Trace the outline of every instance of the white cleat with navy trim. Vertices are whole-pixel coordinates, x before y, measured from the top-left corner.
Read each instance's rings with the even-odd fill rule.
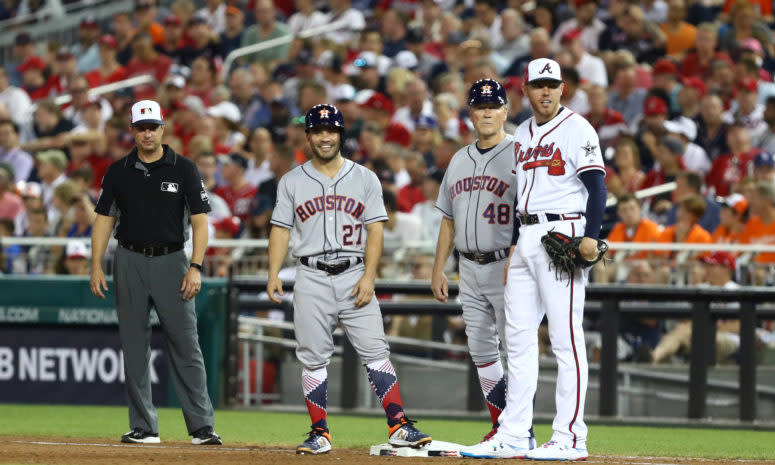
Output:
[[[500,438],[496,434],[487,440],[477,444],[463,448],[459,452],[461,456],[475,458],[489,458],[493,459],[502,458],[525,458],[527,453],[530,451],[532,444],[528,439],[522,440],[515,444],[507,443]]]
[[[526,459],[553,461],[582,461],[587,459],[589,455],[586,448],[574,448],[566,444],[561,444],[552,440],[535,449],[528,451],[526,455]]]

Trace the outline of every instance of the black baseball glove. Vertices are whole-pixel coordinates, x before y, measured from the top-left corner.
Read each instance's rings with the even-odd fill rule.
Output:
[[[608,245],[603,241],[598,239],[597,244],[598,256],[592,260],[585,259],[580,252],[579,248],[583,237],[570,237],[562,233],[553,230],[542,236],[541,241],[559,277],[564,272],[570,276],[578,269],[592,266],[603,258],[608,249]]]

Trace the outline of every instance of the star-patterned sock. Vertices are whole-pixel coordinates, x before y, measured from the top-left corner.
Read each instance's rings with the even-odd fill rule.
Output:
[[[398,382],[394,369],[389,359],[379,361],[370,363],[366,365],[367,374],[371,384],[386,413],[388,426],[391,427],[399,423],[401,419],[404,415]]]
[[[477,366],[477,370],[481,388],[487,404],[491,417],[493,425],[497,424],[498,418],[505,407],[506,399],[506,381],[502,365],[500,361],[497,361]]]
[[[305,368],[302,371],[302,384],[306,403],[313,428],[321,428],[328,430],[326,417],[327,399],[327,369],[324,367],[319,369],[310,371]]]

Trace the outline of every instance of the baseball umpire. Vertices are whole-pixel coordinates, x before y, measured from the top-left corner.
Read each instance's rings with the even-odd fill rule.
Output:
[[[167,346],[173,379],[192,444],[222,444],[222,439],[213,431],[214,413],[207,390],[203,358],[198,341],[194,298],[201,289],[201,265],[207,244],[209,201],[196,167],[192,162],[161,143],[164,127],[160,106],[156,101],[142,100],[131,107],[131,130],[137,145],[127,156],[111,165],[104,177],[101,194],[95,210],[97,214],[92,233],[92,254],[91,291],[101,299],[108,289],[101,263],[110,235],[119,216],[115,234],[119,244],[115,254],[113,271],[120,339],[123,349],[131,431],[121,437],[124,443],[159,443],[158,417],[152,402],[149,364],[151,327],[149,318],[150,306],[154,306],[167,338]],[[183,249],[183,243],[187,239],[189,221],[193,231],[193,257],[189,264]]]
[[[503,268],[508,255],[513,231],[513,207],[516,194],[516,186],[510,174],[513,161],[513,137],[505,133],[504,126],[508,113],[506,93],[500,82],[492,79],[481,79],[470,87],[468,100],[469,112],[477,137],[475,142],[459,150],[453,157],[443,179],[436,206],[444,215],[439,232],[431,288],[437,300],[446,302],[448,297],[448,280],[442,270],[454,246],[460,253],[460,294],[470,354],[477,368],[481,388],[489,409],[493,426],[486,440],[497,431],[498,419],[506,403],[506,380],[500,357],[499,341],[504,342],[504,301]]]
[[[509,372],[506,407],[500,418],[500,431],[488,442],[480,445],[482,450],[506,451],[510,455],[519,450],[528,458],[542,460],[587,460],[587,428],[584,422],[584,408],[588,376],[587,360],[582,324],[588,267],[602,256],[606,248],[598,238],[606,199],[605,174],[598,136],[590,124],[581,116],[559,105],[564,86],[558,62],[541,57],[529,62],[522,90],[529,100],[535,115],[517,127],[514,138],[514,180],[518,189],[517,214],[519,229],[515,228],[508,268],[505,295],[506,332]],[[558,374],[555,399],[557,412],[552,425],[554,432],[550,440],[534,450],[528,447],[529,429],[532,423],[532,400],[536,392],[538,373],[538,346],[537,329],[545,314],[548,320],[551,345],[558,363]]]
[[[383,242],[383,224],[387,219],[380,183],[373,172],[343,157],[340,152],[344,123],[341,111],[332,105],[318,104],[306,113],[305,128],[313,159],[285,174],[279,182],[269,241],[269,273],[267,292],[271,300],[279,303],[283,290],[278,274],[287,252],[291,230],[295,232],[293,253],[298,265],[293,295],[295,332],[298,345],[296,353],[303,366],[301,381],[312,425],[307,439],[297,447],[297,454],[319,454],[331,451],[331,440],[326,417],[327,383],[327,366],[334,349],[332,332],[339,322],[366,367],[368,377],[387,415],[389,442],[395,446],[418,446],[431,442],[431,437],[419,431],[404,414],[397,377],[389,358],[389,348],[385,335],[379,305],[374,295],[374,282]]]

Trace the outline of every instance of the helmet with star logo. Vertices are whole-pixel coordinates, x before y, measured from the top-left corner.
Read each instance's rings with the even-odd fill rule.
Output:
[[[329,104],[319,104],[314,106],[306,113],[305,120],[305,131],[308,132],[314,128],[319,127],[331,127],[337,129],[340,133],[344,132],[344,122],[342,114],[340,110],[334,106]]]
[[[477,104],[496,104],[505,105],[507,102],[506,92],[501,83],[493,79],[482,79],[475,82],[471,87],[469,92],[468,105],[471,106]]]

